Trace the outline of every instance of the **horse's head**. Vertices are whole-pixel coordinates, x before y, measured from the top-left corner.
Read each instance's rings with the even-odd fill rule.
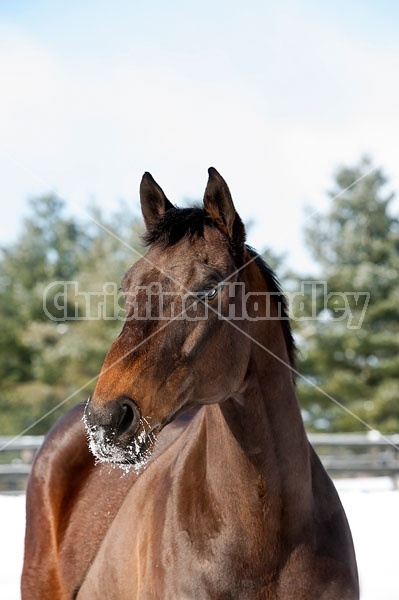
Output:
[[[228,187],[216,170],[211,167],[202,207],[178,209],[171,204],[148,172],[143,177],[140,192],[142,210],[147,230],[145,236],[149,248],[145,256],[136,262],[125,275],[122,286],[126,296],[126,320],[119,336],[113,344],[105,360],[95,391],[86,408],[85,420],[92,450],[99,459],[114,462],[140,462],[149,454],[159,431],[177,415],[192,405],[220,402],[238,393],[243,384],[250,353],[250,339],[237,331],[237,327],[245,331],[249,320],[236,318],[234,328],[228,321],[233,311],[236,316],[242,314],[245,295],[238,282],[244,283],[248,268],[241,268],[251,256],[245,245],[245,229],[235,210]]]

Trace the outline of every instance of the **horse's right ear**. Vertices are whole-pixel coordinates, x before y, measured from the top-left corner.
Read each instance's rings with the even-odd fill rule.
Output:
[[[151,229],[155,222],[168,210],[173,207],[173,204],[168,200],[163,191],[153,178],[150,173],[147,172],[143,175],[140,187],[140,200],[142,213],[147,229]]]
[[[231,247],[236,255],[243,254],[245,238],[245,228],[240,218],[235,209],[228,186],[223,178],[214,167],[210,167],[208,170],[209,177],[204,196],[204,208],[206,212],[225,234],[229,239]]]

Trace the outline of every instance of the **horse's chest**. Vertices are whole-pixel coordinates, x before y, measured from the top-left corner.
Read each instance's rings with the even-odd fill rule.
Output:
[[[257,481],[248,473],[241,473],[240,477],[221,477],[210,482],[202,460],[197,460],[195,470],[188,459],[180,469],[165,455],[136,481],[128,494],[108,532],[82,589],[87,588],[92,594],[81,598],[98,598],[93,591],[94,586],[100,597],[122,600],[168,598],[175,600],[234,598],[256,599],[255,589],[259,590],[270,576],[265,571],[265,564],[268,559],[266,549],[270,546],[264,522],[264,505],[260,499]]]
[[[106,588],[107,598],[147,600],[158,598],[173,598],[173,600],[212,599],[231,597],[238,598],[258,598],[251,593],[259,586],[260,581],[264,576],[264,555],[262,551],[263,544],[259,533],[262,528],[261,510],[252,510],[252,514],[243,512],[241,499],[236,497],[237,506],[234,515],[231,507],[224,507],[206,491],[199,495],[166,494],[156,485],[150,490],[139,485],[131,493],[130,501],[123,505],[109,531],[90,571],[81,592],[87,586],[94,599],[93,586],[100,596]],[[79,598],[87,598],[83,593]]]
[[[154,551],[158,557],[156,568],[165,589],[169,590],[169,596],[178,599],[199,598],[214,599],[224,597],[229,597],[234,589],[233,598],[250,598],[249,592],[258,587],[265,574],[264,562],[265,556],[264,547],[265,541],[263,533],[264,527],[262,507],[258,504],[247,506],[247,512],[243,508],[245,502],[236,494],[234,505],[226,506],[218,502],[207,489],[203,489],[201,494],[180,498],[175,502],[168,501],[164,506],[164,516],[155,537],[155,544],[148,539],[152,547],[149,552],[154,558]]]
[[[175,539],[174,543],[164,540],[162,556],[163,572],[163,583],[166,589],[171,590],[171,597],[178,598],[184,598],[213,599],[225,597],[251,597],[243,592],[250,592],[259,587],[259,582],[264,573],[264,569],[259,563],[258,549],[239,528],[223,527],[218,531],[201,537],[197,537],[187,531],[175,532]]]

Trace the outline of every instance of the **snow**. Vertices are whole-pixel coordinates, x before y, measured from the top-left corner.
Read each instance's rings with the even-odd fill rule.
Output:
[[[0,600],[17,600],[20,598],[19,585],[19,581],[23,558],[23,545],[25,521],[25,495],[20,495],[16,496],[0,494],[0,533],[1,537],[0,548]]]
[[[361,591],[361,600],[399,600],[399,586],[397,548],[399,540],[399,490],[393,491],[392,479],[388,477],[384,478],[352,479],[335,482],[351,528],[357,559]]]
[[[347,514],[355,544],[361,585],[361,600],[399,600],[399,580],[397,562],[397,548],[399,540],[399,490],[393,491],[391,478],[377,478],[336,480],[335,483]],[[0,600],[20,600],[19,580],[23,557],[23,547],[25,500],[24,495],[0,495],[0,530],[1,534],[0,555]]]

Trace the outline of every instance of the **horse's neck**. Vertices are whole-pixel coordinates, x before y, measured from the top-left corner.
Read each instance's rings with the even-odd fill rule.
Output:
[[[268,493],[278,498],[288,520],[297,522],[288,526],[301,527],[298,515],[302,513],[305,521],[310,506],[311,484],[309,450],[291,375],[290,368],[258,347],[253,353],[248,368],[247,375],[240,392],[220,405],[219,409],[226,426],[226,443],[236,444],[242,453],[252,465],[257,476]]]

